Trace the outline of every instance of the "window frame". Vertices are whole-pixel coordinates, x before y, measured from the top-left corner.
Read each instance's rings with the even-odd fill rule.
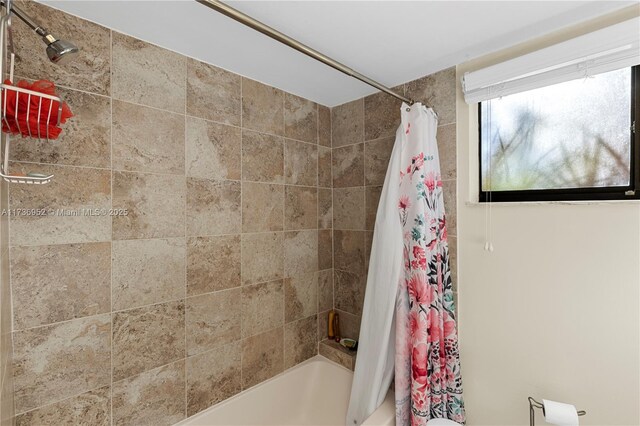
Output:
[[[623,187],[594,187],[551,189],[521,190],[503,191],[484,191],[482,187],[482,172],[483,168],[482,147],[482,103],[478,102],[478,176],[479,202],[529,202],[552,201],[595,201],[618,200],[640,200],[640,129],[637,129],[640,112],[640,64],[630,68],[631,74],[631,109],[630,109],[632,129],[630,133],[631,141],[630,149],[631,153],[630,164],[630,185]]]

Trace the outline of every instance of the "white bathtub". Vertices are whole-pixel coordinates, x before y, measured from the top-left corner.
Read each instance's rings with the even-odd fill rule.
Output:
[[[317,356],[275,377],[205,410],[177,424],[183,426],[244,425],[344,425],[353,375],[352,372],[320,356]],[[395,409],[393,395],[390,391],[382,406],[363,424],[368,425],[395,425]]]

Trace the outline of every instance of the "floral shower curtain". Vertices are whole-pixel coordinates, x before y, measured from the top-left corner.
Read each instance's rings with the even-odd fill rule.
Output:
[[[410,107],[403,103],[401,111],[402,121],[397,133],[377,213],[361,327],[359,348],[346,425],[359,425],[383,402],[393,376],[395,376],[396,422],[397,426],[424,425],[430,418],[448,418],[461,424],[465,421],[454,305],[449,260],[446,221],[439,159],[436,141],[437,117],[433,111],[417,103]]]
[[[403,273],[396,303],[395,390],[396,400],[396,425],[424,425],[430,418],[447,418],[460,423],[465,422],[456,324],[455,317],[442,183],[436,138],[437,120],[434,114],[422,107],[424,111],[414,119],[403,122],[406,138],[399,187],[398,211],[402,228],[403,248]]]

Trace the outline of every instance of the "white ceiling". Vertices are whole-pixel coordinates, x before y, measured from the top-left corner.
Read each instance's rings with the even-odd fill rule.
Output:
[[[372,78],[386,85],[393,86],[564,27],[634,4],[640,4],[636,1],[326,1],[229,1],[230,5]],[[192,0],[160,1],[156,0],[134,1],[43,0],[46,4],[122,32],[201,60],[329,106],[333,106],[373,93],[374,89],[305,56]],[[60,36],[73,40],[73,34]]]

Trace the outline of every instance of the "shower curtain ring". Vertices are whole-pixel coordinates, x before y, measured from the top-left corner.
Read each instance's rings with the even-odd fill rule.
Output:
[[[406,108],[406,112],[410,112],[411,110],[411,108],[415,102],[414,100],[410,98],[408,104],[408,106]]]

